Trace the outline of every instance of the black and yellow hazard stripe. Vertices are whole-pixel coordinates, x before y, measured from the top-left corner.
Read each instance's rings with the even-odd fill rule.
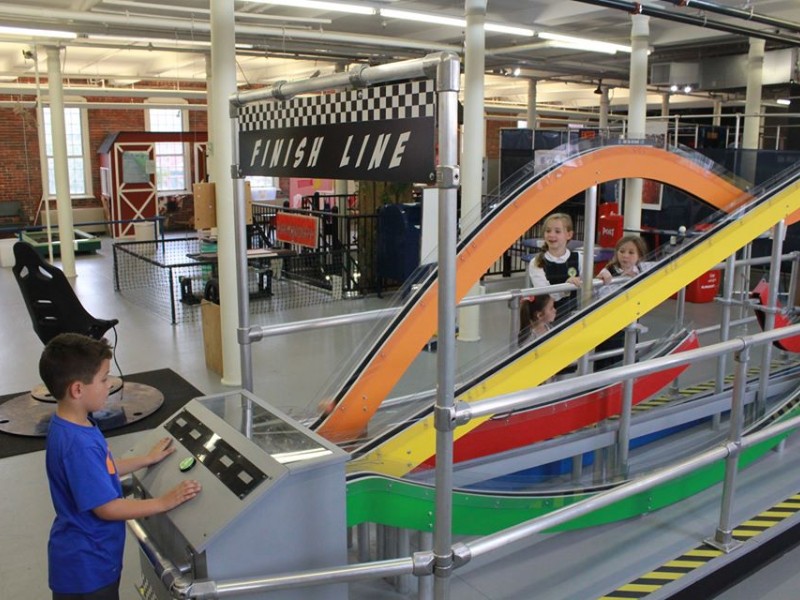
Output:
[[[680,389],[667,392],[640,403],[632,407],[632,411],[636,413],[643,412],[677,402],[681,402],[698,395],[705,394],[715,389],[715,383],[712,379],[683,387]],[[792,367],[797,365],[797,361],[773,361],[770,366],[770,370]],[[750,367],[747,372],[748,379],[752,379],[758,376],[761,371],[760,367]],[[724,378],[725,383],[729,385],[732,384],[734,375],[730,374]]]
[[[645,598],[649,595],[658,591],[665,586],[703,567],[725,552],[704,543],[648,573],[599,598],[599,600],[616,600]],[[732,532],[732,538],[745,543],[786,519],[800,513],[800,492],[736,527]]]

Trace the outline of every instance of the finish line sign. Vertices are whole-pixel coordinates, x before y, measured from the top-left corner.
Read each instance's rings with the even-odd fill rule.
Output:
[[[434,151],[435,129],[435,93],[433,80],[423,80],[328,94],[295,98],[287,101],[268,100],[238,108],[240,167],[243,175],[253,175],[410,182],[433,182],[435,178]]]

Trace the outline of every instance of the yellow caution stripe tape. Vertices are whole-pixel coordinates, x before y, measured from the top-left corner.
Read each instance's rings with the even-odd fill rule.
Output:
[[[703,393],[714,389],[716,383],[713,380],[705,382],[701,382],[673,391],[671,391],[640,403],[632,407],[632,412],[643,412],[661,406],[667,405],[677,401],[683,402],[688,397]],[[771,363],[770,371],[795,366],[798,361],[792,361],[788,363],[775,361]],[[752,378],[760,374],[761,370],[760,367],[753,367],[747,370],[748,377]],[[779,411],[778,416],[790,410],[793,406],[788,405]],[[734,374],[730,374],[725,377],[725,383],[732,383]]]
[[[666,563],[662,566],[634,580],[599,598],[599,600],[617,600],[645,598],[665,586],[704,566],[725,553],[707,544],[703,544]],[[732,538],[745,542],[757,536],[765,531],[800,512],[800,492],[768,509],[732,530]]]

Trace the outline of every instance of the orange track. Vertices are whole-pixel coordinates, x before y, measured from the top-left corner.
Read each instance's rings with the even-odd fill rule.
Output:
[[[726,179],[679,155],[654,147],[621,145],[604,147],[567,161],[537,181],[483,226],[457,255],[456,302],[460,301],[497,258],[531,227],[569,198],[597,184],[619,179],[634,178],[650,179],[675,187],[701,199],[720,210],[729,209],[732,204],[749,201],[751,197]],[[341,442],[358,438],[382,402],[436,330],[438,283],[433,283],[373,356],[364,370],[344,392],[331,413],[316,431],[332,441]]]

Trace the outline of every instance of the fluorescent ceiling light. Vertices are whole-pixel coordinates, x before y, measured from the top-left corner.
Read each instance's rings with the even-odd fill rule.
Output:
[[[438,24],[462,28],[466,27],[466,20],[461,18],[444,16],[432,14],[381,8],[379,11],[380,16],[426,23]],[[486,31],[532,37],[535,33],[532,29],[489,23],[485,23],[484,27]]]
[[[609,53],[621,52],[632,53],[631,47],[623,45],[559,34],[546,32],[537,32],[537,36],[542,39],[560,42],[568,43],[580,48],[591,51],[602,52],[611,52]]]
[[[485,30],[498,33],[506,33],[512,35],[517,35],[529,37],[534,36],[535,32],[534,30],[526,28],[516,27],[490,23],[485,23]]]
[[[379,15],[383,17],[456,27],[465,28],[467,23],[464,18],[450,17],[434,14],[381,8],[377,9],[372,7],[334,2],[327,2],[320,0],[248,0],[251,2],[299,8],[311,8],[321,10],[368,15]],[[485,23],[484,27],[486,31],[530,37],[536,35],[534,30],[526,28],[494,23]]]
[[[72,32],[52,30],[26,28],[14,27],[0,26],[0,35],[7,35],[31,37],[53,38],[72,39],[76,38],[77,34]]]
[[[776,102],[777,104],[789,106],[791,104],[791,100],[789,99],[780,98],[776,100]]]
[[[438,24],[457,27],[465,27],[467,22],[463,19],[438,15],[390,9],[380,9],[380,15],[386,17],[404,20],[434,24]]]
[[[372,15],[376,14],[376,9],[368,6],[350,4],[335,2],[327,2],[319,0],[248,0],[254,3],[267,4],[292,7],[293,8],[304,8],[367,15]]]
[[[602,53],[611,55],[615,55],[618,51],[607,47],[593,44],[588,42],[581,44],[571,42],[551,40],[548,40],[546,43],[548,47],[552,47],[577,51]]]

